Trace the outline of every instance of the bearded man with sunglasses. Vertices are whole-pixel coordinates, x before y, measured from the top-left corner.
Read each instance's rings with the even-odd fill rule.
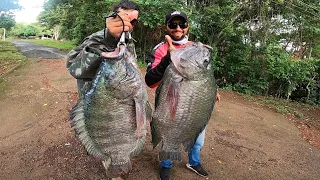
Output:
[[[188,40],[187,34],[189,29],[188,19],[186,14],[182,12],[178,11],[174,11],[167,14],[165,20],[165,25],[168,35],[165,36],[166,41],[158,44],[153,50],[150,57],[145,77],[145,81],[148,86],[152,88],[157,87],[160,83],[166,69],[171,62],[170,55],[170,51],[177,49],[182,48],[189,44],[194,43]],[[188,153],[189,162],[186,165],[186,167],[201,176],[206,177],[209,175],[208,174],[201,165],[200,160],[200,150],[204,143],[205,134],[205,130],[198,136],[198,137],[192,149]],[[169,159],[164,161],[160,162],[161,167],[160,170],[160,180],[169,180],[170,176],[170,170],[172,167],[172,161]],[[216,98],[219,103],[220,101],[220,96],[218,93]]]
[[[93,78],[102,62],[103,58],[103,53],[108,52],[113,52],[117,47],[117,45],[123,32],[132,31],[137,22],[138,16],[140,11],[138,5],[132,1],[122,0],[114,5],[112,14],[106,20],[106,28],[91,35],[85,38],[82,44],[70,51],[67,56],[67,62],[66,66],[71,75],[77,79],[78,93],[79,99],[85,95],[91,88]],[[133,42],[126,37],[126,44],[129,46],[134,47]]]

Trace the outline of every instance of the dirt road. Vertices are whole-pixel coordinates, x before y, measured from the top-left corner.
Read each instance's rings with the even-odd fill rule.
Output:
[[[70,76],[65,68],[65,59],[41,59],[29,64],[6,76],[1,83],[0,104],[0,179],[10,180],[25,179],[62,179],[67,180],[80,179],[106,179],[103,168],[99,161],[87,155],[84,149],[75,139],[68,120],[69,112],[77,99],[75,79]],[[228,91],[220,91],[222,98],[222,102],[216,105],[212,118],[208,126],[205,143],[202,153],[203,166],[211,173],[209,179],[221,180],[246,179],[305,180],[320,180],[320,150],[306,142],[299,134],[299,130],[291,119],[287,119],[282,115],[262,106],[245,100],[235,93]],[[143,151],[134,161],[134,170],[127,176],[127,180],[158,180],[158,167],[157,155],[158,149],[152,150],[150,142],[150,135]],[[174,164],[172,175],[173,180],[183,180],[204,179],[194,174],[185,168],[187,157],[184,153],[183,162]],[[151,102],[153,102],[153,91],[148,88]]]
[[[17,48],[21,53],[27,57],[31,58],[54,59],[59,58],[63,58],[68,54],[55,48],[50,47],[41,45],[26,41],[20,41],[16,40],[18,41],[12,41],[12,42]]]

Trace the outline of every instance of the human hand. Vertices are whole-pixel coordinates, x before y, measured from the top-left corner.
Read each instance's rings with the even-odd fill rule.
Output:
[[[165,35],[166,42],[168,43],[168,52],[172,52],[170,51],[175,50],[177,49],[173,46],[172,41],[172,39],[169,35]]]
[[[216,100],[219,104],[220,102],[220,94],[218,92],[216,95]]]
[[[107,18],[106,21],[107,28],[109,33],[113,36],[117,38],[118,38],[121,36],[122,32],[130,31],[133,29],[133,25],[129,22],[132,22],[130,21],[137,18],[138,16],[138,11],[134,10],[129,14],[126,13],[121,11],[117,13],[119,14],[114,18]],[[121,21],[122,18],[123,22]],[[121,16],[121,19],[120,18]]]

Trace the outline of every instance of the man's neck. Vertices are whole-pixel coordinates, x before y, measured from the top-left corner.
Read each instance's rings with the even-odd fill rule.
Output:
[[[182,45],[187,43],[188,41],[188,36],[183,36],[185,37],[180,40],[176,41],[177,40],[172,40],[173,44]]]

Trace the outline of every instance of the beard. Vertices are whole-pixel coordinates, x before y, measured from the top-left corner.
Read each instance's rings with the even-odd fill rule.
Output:
[[[179,41],[185,38],[186,36],[186,31],[184,28],[182,31],[178,31],[174,30],[170,32],[169,30],[168,35],[175,41]],[[182,36],[178,37],[180,38],[174,37],[173,33],[174,35],[177,31],[178,32],[182,33]]]

